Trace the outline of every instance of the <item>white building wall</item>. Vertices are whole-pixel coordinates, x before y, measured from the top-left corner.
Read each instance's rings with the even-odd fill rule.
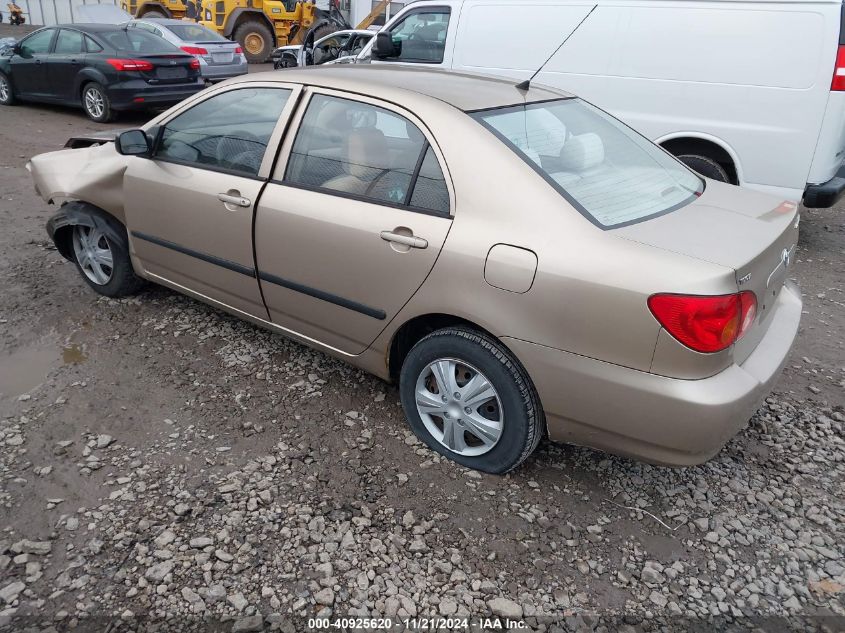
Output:
[[[71,23],[75,21],[74,8],[84,4],[90,5],[103,4],[117,5],[119,0],[15,0],[25,13],[27,23],[35,25],[53,25],[63,23]],[[7,18],[5,0],[3,0],[1,9]]]

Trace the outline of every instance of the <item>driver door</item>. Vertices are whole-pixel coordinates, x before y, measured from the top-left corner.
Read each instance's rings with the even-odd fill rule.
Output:
[[[58,29],[42,29],[27,37],[20,44],[20,53],[12,56],[10,63],[13,82],[19,95],[32,98],[42,99],[50,97],[51,90],[47,75],[47,64],[52,43]]]
[[[148,273],[166,284],[190,291],[234,309],[264,319],[268,318],[261,296],[254,265],[252,234],[254,207],[269,171],[282,130],[300,88],[281,84],[253,85],[221,90],[199,102],[194,102],[161,125],[151,158],[131,157],[124,177],[125,209],[134,261]]]

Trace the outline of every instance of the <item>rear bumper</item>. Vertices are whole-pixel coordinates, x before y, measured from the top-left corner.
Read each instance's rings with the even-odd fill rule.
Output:
[[[825,183],[817,184],[808,184],[804,191],[803,202],[806,207],[815,208],[828,208],[833,206],[842,196],[845,191],[845,165],[839,169],[835,176]]]
[[[584,445],[656,463],[680,466],[698,464],[714,456],[747,422],[767,395],[780,374],[798,330],[802,307],[799,290],[789,283],[784,287],[772,309],[771,322],[765,335],[752,354],[740,365],[735,364],[709,378],[697,380],[674,379],[631,369],[515,339],[502,338],[524,365],[535,384],[546,414],[547,426],[551,440]]]
[[[205,84],[203,78],[199,78],[194,82],[190,83],[167,85],[159,85],[153,86],[142,80],[135,80],[122,83],[108,89],[108,94],[113,110],[124,110],[142,108],[153,106],[166,106],[175,104],[195,94],[205,88]],[[140,102],[135,99],[142,99]]]
[[[211,80],[221,80],[232,77],[240,76],[248,73],[248,64],[245,60],[241,63],[212,65],[204,63],[201,66],[201,72],[204,79]]]

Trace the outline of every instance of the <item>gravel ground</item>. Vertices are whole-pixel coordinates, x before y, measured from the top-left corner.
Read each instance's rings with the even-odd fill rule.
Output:
[[[709,463],[695,468],[664,469],[582,448],[544,443],[521,469],[505,477],[482,475],[441,459],[413,438],[402,416],[397,389],[335,360],[153,285],[133,299],[112,300],[96,296],[49,244],[42,226],[52,211],[33,192],[24,164],[31,155],[57,148],[72,134],[101,128],[74,110],[20,105],[0,114],[0,417],[0,629],[128,631],[160,624],[162,631],[216,626],[223,630],[309,630],[307,617],[390,617],[398,631],[406,618],[457,618],[447,630],[460,630],[465,617],[480,631],[480,617],[509,618],[534,631],[744,629],[845,631],[845,295],[843,291],[845,221],[841,209],[805,211],[795,277],[805,293],[805,318],[794,353],[773,393],[743,432]],[[140,115],[121,119],[114,126],[129,127],[145,119]]]

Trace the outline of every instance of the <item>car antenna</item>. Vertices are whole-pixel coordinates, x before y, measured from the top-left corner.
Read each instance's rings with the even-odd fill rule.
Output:
[[[568,40],[580,27],[599,5],[595,4],[592,8],[560,44],[534,73],[530,78],[514,86],[519,90],[524,91],[529,91],[531,81],[538,75],[548,62],[552,59]]]

